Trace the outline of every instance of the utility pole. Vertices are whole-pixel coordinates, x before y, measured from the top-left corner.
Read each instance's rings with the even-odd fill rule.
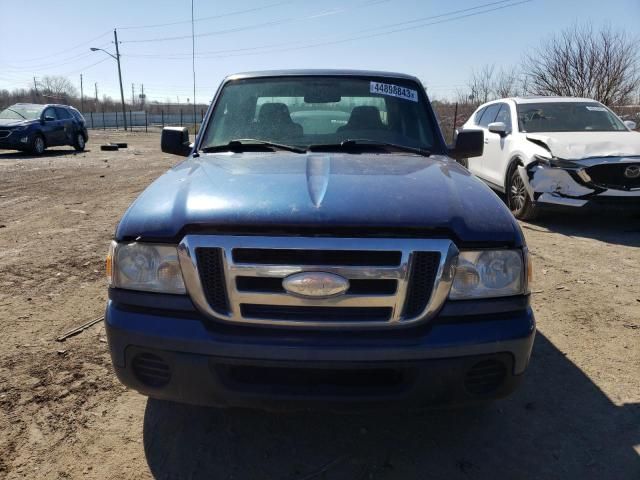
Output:
[[[196,83],[195,60],[195,45],[194,22],[194,0],[191,0],[191,19],[192,41],[192,61],[193,83],[193,113],[194,131],[194,135],[198,134],[197,133],[196,110]]]
[[[122,81],[121,68],[120,61],[119,46],[117,36],[117,32],[114,28],[114,37],[116,52],[116,57],[118,68],[119,80],[121,96],[122,111],[123,117],[124,126],[125,132],[127,129],[126,113],[124,95]]]
[[[81,113],[85,112],[84,111],[84,107],[83,88],[83,76],[84,75],[80,74],[80,80],[81,98]]]
[[[134,83],[131,84],[132,92],[132,108],[135,104],[135,90]]]
[[[144,93],[144,84],[141,84],[141,92],[140,96],[141,102],[141,107],[144,111],[145,101],[146,103],[146,97]]]
[[[97,83],[98,82],[94,83],[95,95],[95,99],[96,105],[98,102],[98,90]]]
[[[34,83],[34,87],[36,96],[40,96],[39,95],[37,84],[37,80],[35,76],[33,77]]]

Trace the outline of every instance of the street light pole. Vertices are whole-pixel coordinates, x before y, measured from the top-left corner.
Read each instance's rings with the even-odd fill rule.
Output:
[[[121,99],[123,118],[125,131],[127,130],[126,113],[124,96],[122,80],[121,71],[120,60],[119,47],[116,28],[114,30],[114,36],[116,52],[116,58],[118,67],[119,83],[120,85]]]
[[[119,47],[117,37],[117,33],[115,28],[114,31],[114,36],[116,52],[116,56],[107,51],[101,48],[94,47],[90,47],[90,51],[102,51],[113,58],[117,61],[119,81],[121,97],[122,112],[125,132],[127,129],[126,113],[122,79],[120,61]],[[96,98],[97,96],[97,86],[96,88]]]

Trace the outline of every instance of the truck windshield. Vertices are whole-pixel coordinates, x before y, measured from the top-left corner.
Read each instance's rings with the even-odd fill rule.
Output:
[[[8,119],[23,120],[28,119],[30,120],[39,118],[41,114],[42,110],[42,106],[32,105],[14,105],[1,111],[0,112],[0,119]]]
[[[224,145],[234,140],[252,139],[306,148],[310,146],[338,145],[346,140],[355,139],[392,144],[428,150],[440,150],[440,142],[427,99],[417,84],[408,80],[385,78],[375,79],[356,77],[302,76],[294,77],[244,79],[228,82],[224,87],[217,101],[200,146],[204,148]]]
[[[527,133],[542,132],[617,131],[627,131],[626,127],[614,114],[601,104],[596,102],[548,102],[543,103],[529,103],[517,105],[519,130]]]

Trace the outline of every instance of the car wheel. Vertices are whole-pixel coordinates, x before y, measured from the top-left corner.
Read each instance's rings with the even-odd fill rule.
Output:
[[[43,154],[46,147],[44,139],[42,135],[38,134],[36,134],[32,142],[31,150],[34,154],[38,155],[42,155]]]
[[[516,165],[512,170],[509,180],[509,185],[507,191],[507,203],[511,211],[515,217],[521,220],[532,220],[536,218],[538,214],[538,209],[533,203],[527,191],[523,180],[519,173]]]
[[[85,141],[84,137],[82,133],[78,132],[76,135],[75,142],[73,145],[76,151],[83,151],[85,148]]]

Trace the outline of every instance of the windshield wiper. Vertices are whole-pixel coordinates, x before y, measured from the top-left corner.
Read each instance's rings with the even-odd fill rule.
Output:
[[[205,147],[200,150],[205,153],[227,151],[238,153],[254,149],[256,146],[269,148],[277,150],[283,150],[298,153],[306,153],[305,149],[299,147],[266,141],[255,139],[234,139],[225,144]]]
[[[13,112],[19,115],[24,119],[26,119],[26,117],[17,111],[14,110],[10,108],[5,109]]]
[[[412,153],[427,157],[431,155],[430,151],[423,148],[406,146],[393,143],[367,139],[347,139],[338,144],[324,144],[310,145],[308,148],[309,151],[346,151],[355,150],[359,147],[381,147],[393,150]]]

